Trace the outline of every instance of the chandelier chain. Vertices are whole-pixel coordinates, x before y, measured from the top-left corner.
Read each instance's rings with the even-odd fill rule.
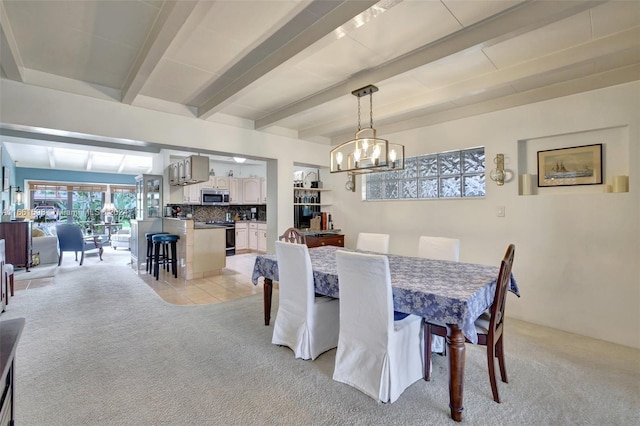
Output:
[[[358,131],[362,130],[361,129],[361,108],[360,97],[358,97]]]
[[[373,106],[372,93],[369,94],[370,100],[370,128],[373,129]]]

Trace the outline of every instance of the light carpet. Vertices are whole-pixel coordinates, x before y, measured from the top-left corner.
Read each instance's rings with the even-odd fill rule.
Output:
[[[58,268],[57,264],[41,264],[35,267],[31,267],[28,273],[25,268],[15,269],[14,276],[14,280],[17,281],[31,280],[35,279],[46,278],[55,276],[56,272]]]
[[[432,382],[417,381],[393,404],[380,404],[353,388],[332,380],[335,349],[312,361],[295,360],[290,349],[270,344],[273,327],[263,326],[262,294],[220,304],[201,306],[177,306],[166,303],[127,266],[109,259],[104,262],[88,262],[82,267],[59,269],[53,285],[17,292],[2,320],[24,316],[27,323],[18,347],[16,361],[16,420],[18,425],[406,425],[451,424],[448,405],[447,358],[435,356]],[[463,423],[485,425],[615,425],[640,424],[640,351],[513,320],[507,322],[506,351],[509,384],[499,382],[502,404],[492,401],[484,348],[467,345]],[[277,292],[274,292],[274,314],[277,309]]]

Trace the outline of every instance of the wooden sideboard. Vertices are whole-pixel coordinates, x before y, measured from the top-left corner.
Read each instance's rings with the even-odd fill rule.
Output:
[[[5,239],[6,255],[6,262],[12,264],[17,267],[25,267],[28,272],[31,265],[31,222],[27,221],[13,221],[11,222],[0,222],[0,239]]]
[[[326,234],[322,235],[305,235],[306,245],[310,248],[330,245],[333,246],[344,247],[344,234]]]

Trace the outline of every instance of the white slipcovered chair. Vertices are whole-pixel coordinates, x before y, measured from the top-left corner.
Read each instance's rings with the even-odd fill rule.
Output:
[[[111,236],[111,245],[114,249],[114,250],[118,247],[129,249],[130,247],[130,228],[122,228],[116,233]]]
[[[378,253],[387,254],[389,251],[389,243],[390,237],[388,234],[370,233],[359,233],[357,240],[356,249],[366,251],[376,252]]]
[[[433,259],[438,260],[459,261],[460,240],[452,238],[427,236],[419,236],[418,257]],[[444,337],[433,335],[431,342],[431,352],[440,353],[445,353],[445,341]],[[428,375],[425,373],[425,380],[427,380]],[[425,352],[425,358],[428,356]],[[428,350],[426,346],[424,350]],[[425,328],[426,331],[426,323]]]
[[[459,261],[460,240],[451,238],[426,236],[420,236],[419,240],[418,257],[440,260]]]
[[[354,387],[378,401],[393,403],[412,384],[423,376],[423,347],[422,318],[413,314],[395,322],[391,281],[388,259],[385,255],[364,254],[340,250],[336,252],[340,299],[340,330],[333,379]]]
[[[279,282],[279,304],[272,339],[273,344],[287,346],[293,350],[296,358],[309,359],[314,359],[323,353],[337,346],[339,329],[339,300],[321,295],[316,298],[311,263],[307,246],[303,244],[298,244],[280,241],[276,241],[275,246],[278,264]]]

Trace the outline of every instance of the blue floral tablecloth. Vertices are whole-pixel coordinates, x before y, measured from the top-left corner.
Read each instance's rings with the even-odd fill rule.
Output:
[[[499,267],[395,255],[388,254],[393,291],[394,310],[421,316],[431,322],[446,324],[457,324],[471,342],[478,343],[474,322],[493,302]],[[339,250],[354,251],[330,245],[309,249],[313,272],[316,292],[328,296],[339,298],[339,288],[335,252]],[[252,276],[253,283],[257,284],[261,276],[275,281],[279,280],[276,254],[257,255]],[[517,284],[512,275],[509,290],[520,297]]]

